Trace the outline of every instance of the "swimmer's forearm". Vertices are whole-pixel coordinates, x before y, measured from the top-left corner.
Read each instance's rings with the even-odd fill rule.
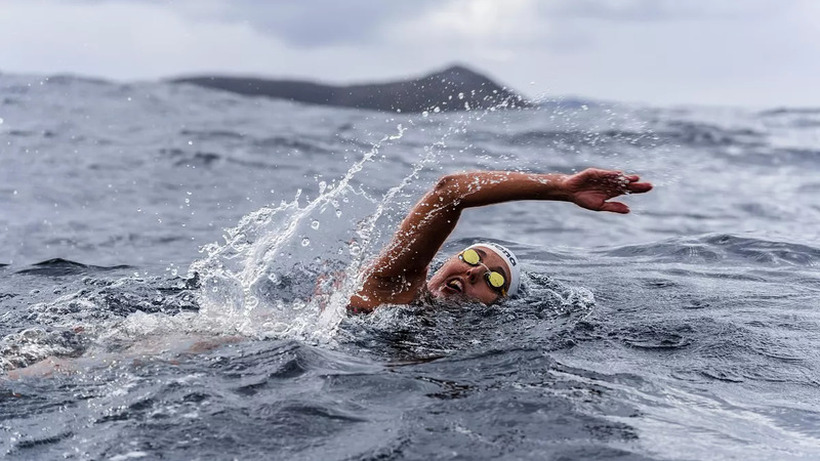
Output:
[[[439,196],[439,201],[451,203],[455,207],[461,209],[519,200],[540,200],[573,201],[572,193],[565,187],[565,182],[568,176],[563,174],[537,174],[502,171],[481,171],[448,175],[440,179],[434,189],[435,195]]]

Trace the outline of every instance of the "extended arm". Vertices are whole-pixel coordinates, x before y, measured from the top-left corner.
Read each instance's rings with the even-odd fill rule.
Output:
[[[647,183],[638,183],[638,176],[624,176],[621,172],[593,169],[589,169],[574,175],[552,174],[535,174],[501,171],[488,171],[461,173],[445,176],[416,204],[402,222],[392,240],[368,270],[361,291],[351,299],[351,306],[367,311],[382,303],[407,303],[413,300],[426,281],[427,270],[430,263],[456,225],[463,209],[517,200],[548,200],[569,201],[591,210],[624,213],[629,211],[625,204],[608,200],[624,193],[649,191],[652,187]]]

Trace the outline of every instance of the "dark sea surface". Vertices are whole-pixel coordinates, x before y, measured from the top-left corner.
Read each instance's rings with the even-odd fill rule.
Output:
[[[820,459],[820,110],[757,110],[705,107],[663,108],[579,100],[547,101],[534,110],[396,114],[310,106],[161,83],[118,84],[79,78],[0,75],[0,440],[0,454],[11,459],[534,459],[779,459]],[[481,238],[501,242],[520,254],[526,274],[523,294],[498,305],[434,305],[382,308],[372,315],[347,316],[344,303],[355,287],[357,269],[385,243],[403,214],[442,174],[477,168],[569,173],[591,166],[637,172],[657,187],[649,194],[625,198],[634,211],[629,215],[594,213],[566,203],[520,202],[466,211],[438,261]]]

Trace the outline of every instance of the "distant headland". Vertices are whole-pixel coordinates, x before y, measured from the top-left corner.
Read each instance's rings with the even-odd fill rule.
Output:
[[[246,95],[263,96],[312,104],[396,112],[420,112],[438,107],[442,111],[456,111],[473,109],[530,107],[530,103],[513,91],[497,84],[487,77],[462,66],[452,66],[442,71],[411,80],[342,86],[327,85],[307,81],[217,76],[196,76],[171,79],[172,83],[186,83]]]

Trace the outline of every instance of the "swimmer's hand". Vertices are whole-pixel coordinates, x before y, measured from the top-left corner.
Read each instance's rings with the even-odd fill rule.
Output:
[[[566,177],[563,184],[565,192],[568,196],[570,201],[584,208],[595,211],[606,211],[624,214],[630,211],[627,205],[621,202],[614,201],[610,202],[609,200],[624,194],[639,193],[645,193],[652,189],[652,184],[645,182],[638,182],[640,178],[636,175],[626,175],[619,171],[606,170],[590,168],[578,173]]]

